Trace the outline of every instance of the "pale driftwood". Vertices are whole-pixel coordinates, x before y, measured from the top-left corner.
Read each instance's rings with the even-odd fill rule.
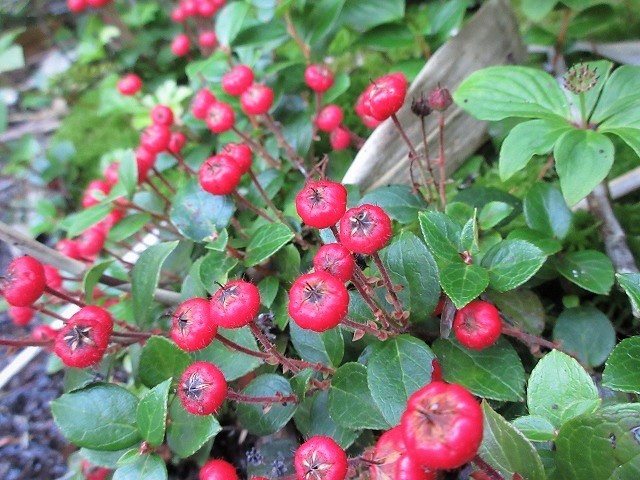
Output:
[[[634,169],[629,171],[622,175],[611,180],[608,184],[608,188],[610,193],[610,197],[614,200],[622,197],[640,188],[640,166]],[[575,211],[580,210],[585,210],[589,208],[587,201],[587,199],[583,199],[571,209]]]
[[[441,47],[426,64],[410,87],[403,107],[398,113],[398,118],[420,154],[424,152],[420,119],[410,111],[411,101],[423,92],[427,93],[437,87],[439,83],[453,91],[469,74],[476,70],[493,65],[521,62],[526,53],[519,36],[517,23],[508,0],[489,0],[462,29],[457,36]],[[389,118],[374,131],[359,152],[343,179],[343,183],[359,185],[364,191],[389,184],[410,184],[408,152],[407,147]],[[450,174],[487,139],[487,123],[476,120],[453,104],[446,112],[445,137],[446,173]],[[428,144],[432,159],[437,151],[437,115],[433,114],[427,117]]]

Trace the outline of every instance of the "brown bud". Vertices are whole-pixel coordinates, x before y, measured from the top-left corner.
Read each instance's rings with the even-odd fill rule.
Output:
[[[427,99],[425,99],[423,92],[419,98],[415,98],[412,100],[411,109],[414,114],[419,117],[426,117],[432,112],[432,108],[431,108]]]
[[[430,93],[428,98],[429,104],[432,109],[439,111],[444,111],[452,104],[453,100],[451,95],[448,89],[444,87],[439,86]]]

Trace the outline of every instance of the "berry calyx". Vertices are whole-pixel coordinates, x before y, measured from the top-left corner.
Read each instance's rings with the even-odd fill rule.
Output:
[[[391,219],[382,208],[369,204],[362,204],[364,205],[347,210],[340,221],[340,240],[342,244],[352,252],[370,255],[376,252],[385,246],[392,234],[391,227]]]
[[[337,128],[341,123],[343,119],[343,114],[342,110],[339,106],[335,105],[327,105],[321,110],[316,119],[316,123],[319,129],[326,132],[330,132]]]
[[[85,306],[71,317],[65,326],[58,332],[55,342],[54,350],[57,356],[69,367],[84,368],[94,365],[101,360],[106,350],[113,327],[113,321],[110,314],[102,308],[94,306]]]
[[[351,138],[349,133],[344,127],[340,126],[331,131],[329,136],[330,144],[333,150],[343,150],[349,147],[351,142]]]
[[[332,438],[323,436],[314,436],[301,445],[297,450],[294,457],[294,464],[298,480],[345,480],[348,468],[348,462],[346,453]]]
[[[33,319],[35,312],[33,308],[29,307],[10,306],[8,312],[9,317],[15,326],[26,326]]]
[[[252,163],[252,153],[251,149],[246,145],[242,144],[228,143],[223,149],[222,153],[231,157],[235,160],[238,166],[242,172],[242,174],[248,173],[250,171]]]
[[[185,34],[178,34],[173,40],[170,47],[173,54],[177,56],[185,56],[189,53],[190,47],[190,42],[189,37]]]
[[[171,132],[167,126],[159,124],[153,124],[145,129],[141,138],[141,146],[149,152],[153,154],[157,154],[163,151],[167,148],[171,136]]]
[[[409,399],[407,407],[401,419],[403,436],[409,455],[422,466],[433,469],[450,469],[458,467],[470,461],[476,454],[483,437],[483,420],[482,411],[478,403],[470,393],[461,385],[438,382],[432,382],[413,394]]]
[[[456,337],[461,344],[470,349],[479,350],[486,348],[495,344],[500,336],[502,328],[502,322],[498,311],[495,306],[485,301],[477,300],[471,302],[461,309],[457,311],[454,318],[453,327]]]
[[[180,304],[173,315],[173,321],[171,331],[171,337],[178,346],[186,351],[195,351],[207,347],[213,340],[217,332],[217,327],[211,320],[209,301],[203,298],[193,298]]]
[[[219,134],[229,130],[234,126],[235,120],[235,114],[232,108],[224,102],[217,101],[210,105],[207,111],[205,120],[208,127],[213,133],[217,133]]]
[[[347,199],[347,192],[345,187],[339,183],[326,180],[322,180],[314,182],[309,182],[305,186],[296,196],[296,209],[298,214],[306,224],[319,229],[334,226],[340,219],[346,211]]]
[[[258,288],[252,283],[241,280],[234,280],[220,287],[211,298],[210,304],[212,321],[217,325],[226,328],[240,328],[250,323],[258,314],[260,307],[261,300]]]
[[[380,121],[384,121],[399,110],[403,105],[406,95],[408,83],[405,76],[400,73],[396,73],[381,77],[375,80],[367,98],[365,100],[365,113]],[[366,111],[367,103],[369,108],[369,112]]]
[[[332,243],[321,246],[313,259],[313,265],[316,271],[325,271],[343,282],[349,281],[353,275],[355,265],[355,261],[350,251],[338,243]]]
[[[31,306],[43,293],[46,285],[46,280],[43,265],[37,260],[32,257],[24,256],[13,260],[9,265],[0,286],[7,303],[12,306],[23,307]]]
[[[242,171],[237,163],[231,156],[220,154],[208,158],[202,165],[199,171],[199,181],[203,190],[215,195],[227,195],[234,191],[238,184],[242,175]]]
[[[134,95],[140,91],[143,84],[141,79],[138,75],[134,74],[127,74],[120,79],[117,84],[117,88],[120,93],[125,96],[130,96]]]
[[[325,66],[321,65],[311,65],[306,68],[304,76],[306,84],[313,90],[317,92],[324,92],[332,86],[334,82],[334,75],[332,71]]]
[[[270,87],[259,84],[253,84],[241,94],[241,105],[244,112],[248,115],[259,115],[267,113],[273,104],[274,94]]]
[[[348,311],[349,295],[345,286],[339,279],[324,271],[317,271],[300,276],[292,285],[289,292],[289,314],[296,324],[302,328],[320,332],[336,327],[346,315]]]
[[[206,89],[200,89],[196,94],[192,102],[191,109],[193,116],[198,119],[202,120],[206,118],[209,107],[215,102],[216,102],[216,98],[213,93]]]
[[[254,78],[254,73],[252,69],[245,65],[237,65],[223,75],[221,82],[221,86],[226,93],[233,96],[240,96],[253,84]]]
[[[201,47],[206,48],[213,48],[217,46],[217,37],[214,31],[202,31],[199,36],[199,43]]]
[[[213,364],[206,362],[195,362],[188,367],[181,377],[180,383],[178,387],[178,394],[185,409],[190,413],[197,415],[208,415],[213,413],[221,406],[225,399],[227,394],[227,384],[224,376],[220,370]]]
[[[156,105],[151,111],[150,116],[153,123],[169,127],[174,124],[174,115],[172,110],[170,107],[163,105]]]
[[[234,466],[224,460],[216,459],[208,462],[200,469],[199,476],[199,480],[238,480],[237,472]]]

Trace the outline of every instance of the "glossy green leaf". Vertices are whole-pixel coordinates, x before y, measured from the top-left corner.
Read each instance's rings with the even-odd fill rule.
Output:
[[[313,9],[306,19],[309,24],[307,27],[308,31],[306,38],[307,42],[312,46],[320,41],[339,26],[338,21],[346,0],[317,0],[313,5]]]
[[[620,127],[622,128],[608,129],[608,132],[612,133],[616,135],[622,140],[631,148],[633,149],[636,155],[640,157],[640,129],[636,128],[624,128]],[[640,105],[637,109],[640,110]]]
[[[539,297],[531,290],[524,289],[522,290],[513,290],[506,292],[490,292],[489,296],[491,300],[498,308],[505,317],[513,324],[524,329],[529,332],[538,335],[544,330],[545,322],[545,312],[544,307]]]
[[[100,203],[98,204],[70,215],[64,219],[60,226],[60,228],[67,230],[67,237],[70,238],[76,237],[89,228],[97,224],[101,221],[113,210],[113,206],[108,203]]]
[[[464,225],[461,231],[458,250],[462,252],[466,252],[472,255],[476,255],[479,250],[479,233],[477,215],[477,210],[474,210],[474,214]]]
[[[169,417],[170,421],[167,428],[167,444],[172,451],[183,458],[189,457],[199,450],[207,441],[213,438],[222,430],[216,418],[212,415],[192,415],[185,410],[181,402],[176,400],[172,402],[169,408]]]
[[[563,239],[567,236],[571,228],[573,215],[567,206],[561,193],[556,187],[546,183],[535,183],[527,193],[523,203],[525,218],[528,226],[532,229],[542,233],[549,237]]]
[[[242,1],[234,1],[223,7],[217,14],[215,18],[215,31],[218,41],[222,45],[227,46],[231,45],[233,41],[241,30],[245,19],[249,11],[249,4]]]
[[[244,47],[253,47],[264,48],[268,46],[278,45],[283,43],[290,39],[286,29],[286,24],[282,21],[272,21],[268,23],[262,23],[248,27],[239,32],[232,42],[233,48]]]
[[[554,440],[556,435],[556,428],[548,420],[542,417],[532,416],[528,416],[517,417],[512,423],[525,437],[531,441],[541,442]]]
[[[442,213],[433,211],[419,213],[419,220],[422,233],[427,245],[440,269],[450,263],[459,263],[460,259],[458,247],[461,231],[460,225],[453,221],[446,215]]]
[[[104,467],[110,469],[116,469],[118,465],[117,462],[126,452],[130,450],[129,448],[113,451],[94,450],[82,448],[79,451],[80,456],[96,466]]]
[[[405,10],[405,0],[346,0],[345,4],[342,11],[341,18],[344,24],[358,31],[364,31],[379,25],[392,22],[403,18]]]
[[[557,264],[558,272],[567,279],[572,282],[585,289],[594,293],[606,295],[610,290],[614,282],[614,270],[610,259],[604,253],[593,250],[584,250],[569,253],[560,258]]]
[[[259,227],[253,235],[247,248],[244,262],[246,266],[254,266],[269,258],[293,239],[295,235],[284,224],[278,223],[270,223]]]
[[[141,435],[151,446],[158,447],[163,443],[165,433],[167,416],[167,405],[169,390],[171,383],[171,379],[167,379],[146,393],[141,399],[138,405],[136,414],[137,422]]]
[[[595,109],[592,114],[590,121],[594,123],[604,123],[603,128],[608,128],[608,123],[615,124],[619,126],[625,123],[623,116],[624,109],[640,104],[640,67],[636,66],[625,65],[616,69],[610,76],[605,84]],[[605,122],[610,118],[611,122]]]
[[[107,260],[109,261],[100,262],[95,264],[88,269],[85,274],[82,283],[82,287],[85,297],[85,302],[90,305],[93,301],[93,295],[95,286],[97,285],[102,275],[105,271],[112,264],[114,260]]]
[[[118,184],[120,184],[129,198],[133,195],[138,184],[138,167],[134,152],[132,150],[128,150],[120,157],[118,169]]]
[[[306,329],[302,329],[294,322],[289,322],[290,339],[294,347],[302,359],[314,363],[319,363],[333,368],[339,366],[342,360],[344,353],[344,341],[340,328],[335,328],[319,333]]]
[[[640,337],[636,336],[622,340],[615,348],[607,360],[603,374],[603,385],[617,391],[636,393],[640,394]]]
[[[349,75],[344,72],[336,72],[334,78],[334,82],[333,86],[324,93],[323,98],[323,102],[328,103],[335,101],[338,97],[347,91],[351,85],[351,81]]]
[[[624,290],[629,298],[631,303],[633,312],[636,317],[640,316],[640,274],[627,273],[625,274],[617,274],[615,275],[620,285]]]
[[[223,284],[227,283],[229,274],[238,264],[238,260],[224,252],[211,251],[203,257],[199,267],[199,278],[208,293],[212,293],[218,289],[218,283]]]
[[[535,230],[525,227],[517,228],[511,231],[507,236],[507,240],[523,240],[539,248],[545,255],[550,256],[562,250],[562,243],[558,240],[551,238],[547,238]]]
[[[537,22],[541,20],[548,14],[552,11],[554,6],[558,3],[558,0],[523,0],[522,5],[522,10],[525,15],[532,20]]]
[[[385,210],[391,218],[403,224],[412,223],[418,220],[418,214],[427,207],[419,196],[413,193],[411,187],[402,185],[394,185],[388,186],[380,187],[364,195],[360,200],[359,204],[371,204],[379,206]]]
[[[233,381],[254,370],[263,363],[261,359],[257,357],[231,349],[216,338],[209,346],[202,350],[195,352],[195,358],[199,361],[206,361],[214,364],[221,370],[227,381]],[[243,328],[231,329],[218,328],[217,337],[222,336],[247,349],[253,351],[259,351],[255,340],[248,327],[241,327]]]
[[[483,230],[487,230],[493,228],[509,216],[514,209],[513,206],[503,202],[493,201],[486,204],[478,214],[478,223]]]
[[[138,372],[138,376],[141,382],[147,386],[152,388],[170,378],[179,379],[182,374],[191,363],[192,361],[189,355],[168,339],[160,336],[153,336],[146,343],[142,349],[139,362]]]
[[[492,288],[498,291],[506,291],[511,290],[521,285],[532,277],[540,268],[544,264],[546,257],[540,249],[525,241],[521,240],[504,240],[487,251],[482,260],[481,265],[487,269],[489,277],[489,283]]]
[[[151,215],[144,213],[140,213],[138,214],[134,214],[128,215],[110,229],[108,236],[108,240],[115,242],[125,240],[132,236],[140,230],[151,221]]]
[[[440,273],[440,283],[445,293],[453,302],[456,308],[460,309],[476,298],[486,289],[489,284],[489,273],[483,268],[475,264],[468,265],[461,262],[460,263],[452,264],[445,266]]]
[[[133,463],[118,468],[114,473],[113,480],[166,480],[168,477],[167,468],[164,460],[156,453],[141,455],[138,460]]]

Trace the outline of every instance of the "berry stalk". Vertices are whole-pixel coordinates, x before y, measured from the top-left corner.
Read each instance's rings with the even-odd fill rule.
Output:
[[[307,171],[304,165],[304,161],[295,151],[291,144],[286,140],[279,127],[269,113],[265,113],[262,117],[268,127],[276,137],[277,140],[280,147],[285,149],[287,155],[293,163],[296,168],[307,178]]]
[[[232,131],[242,139],[245,143],[251,147],[251,149],[257,151],[260,156],[268,163],[269,167],[274,168],[281,168],[282,166],[281,162],[270,155],[264,147],[260,143],[253,141],[250,137],[239,130],[233,125]]]
[[[394,313],[398,320],[400,320],[403,318],[404,314],[403,310],[391,279],[386,268],[383,263],[377,251],[371,255],[381,274],[384,284],[388,292],[390,301],[394,307]]]
[[[86,306],[86,304],[78,299],[77,299],[57,290],[53,289],[49,286],[45,286],[45,292],[51,295],[59,298],[65,301],[76,305],[82,308]]]
[[[285,396],[281,395],[277,395],[270,397],[265,396],[261,397],[256,397],[242,394],[234,391],[228,388],[227,394],[227,398],[234,401],[238,402],[247,403],[256,403],[267,404],[280,403],[284,404],[291,403],[298,403],[298,398],[294,395]]]

